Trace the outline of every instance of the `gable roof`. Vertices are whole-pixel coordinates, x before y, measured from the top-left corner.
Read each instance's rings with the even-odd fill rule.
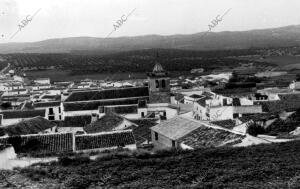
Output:
[[[130,130],[126,130],[122,131],[107,132],[96,134],[77,135],[76,134],[75,139],[76,150],[94,149],[101,148],[106,148],[130,145],[136,144],[134,136],[132,131]]]
[[[95,101],[81,102],[65,102],[63,103],[64,109],[64,111],[69,111],[88,110],[96,110],[100,107],[98,106],[104,106],[123,105],[139,105],[139,107],[144,106],[146,106],[141,103],[142,100],[147,101],[148,99],[148,97],[142,98],[133,98],[117,99],[99,100]]]
[[[233,133],[225,130],[207,127],[205,126],[200,126],[200,127],[196,129],[180,139],[178,142],[182,142],[182,143],[191,147],[194,149],[208,147],[217,147],[227,145],[232,145],[237,144],[242,142],[242,141],[246,136],[238,134]]]
[[[60,103],[62,102],[58,101],[52,101],[48,102],[37,102],[32,105],[36,108],[47,107],[61,106],[60,105]]]
[[[59,126],[60,127],[82,127],[86,126],[86,125],[91,123],[91,115],[82,115],[78,116],[65,116],[63,121],[57,121],[57,123]]]
[[[203,107],[207,106],[206,105],[206,100],[208,100],[212,99],[212,97],[206,96],[202,98],[197,101],[197,103]]]
[[[112,131],[121,124],[124,120],[124,118],[116,114],[112,113],[108,114],[106,114],[96,121],[90,124],[85,127],[84,126],[84,131],[86,131],[88,133],[96,133],[103,132]]]
[[[7,134],[10,136],[17,135],[21,135],[36,134],[45,130],[53,127],[57,125],[53,123],[42,117],[38,116],[38,117],[33,118],[19,122],[19,123],[7,126],[2,128],[6,134]]]
[[[186,135],[194,130],[196,130],[201,124],[192,120],[177,116],[179,117],[177,117],[164,121],[157,125],[151,128],[151,130],[169,138],[173,140],[177,140]]]
[[[64,102],[81,101],[99,100],[110,99],[124,98],[137,97],[144,97],[149,96],[149,92],[148,87],[134,87],[130,88],[121,88],[115,89],[99,90],[89,91],[75,92],[75,91],[71,93],[69,97]]]
[[[201,98],[205,96],[202,95],[193,94],[188,97],[195,98]]]
[[[155,121],[155,119],[138,119],[136,120],[129,120],[132,122],[138,125],[139,126],[132,126],[125,129],[132,129],[135,139],[138,145],[146,141],[151,141],[151,132],[150,128],[158,124]]]
[[[14,110],[10,111],[4,111],[0,112],[0,114],[4,115],[3,116],[3,119],[8,119],[25,118],[32,118],[38,116],[45,117],[45,110],[28,110],[24,111],[20,110]]]

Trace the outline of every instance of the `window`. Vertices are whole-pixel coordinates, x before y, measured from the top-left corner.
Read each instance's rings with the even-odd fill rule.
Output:
[[[227,104],[227,99],[223,99],[223,106],[226,106]]]
[[[59,120],[61,120],[61,115],[59,115]]]
[[[48,119],[49,120],[55,120],[54,117],[55,116],[50,116],[49,114]]]
[[[59,107],[59,113],[61,113],[61,107]]]
[[[158,134],[159,133],[155,132],[155,140],[158,140]]]
[[[141,111],[141,117],[144,117],[145,116],[143,111],[142,113]]]
[[[164,80],[162,80],[162,88],[165,88],[166,86],[166,81]]]
[[[239,114],[238,113],[234,113],[233,116],[233,118],[238,118],[239,116]]]
[[[54,114],[53,109],[54,108],[49,108],[49,115],[53,115]]]
[[[172,147],[175,147],[175,141],[172,140]]]
[[[166,117],[166,112],[163,112],[163,116]]]
[[[104,113],[104,106],[99,106],[99,113]]]
[[[159,81],[157,80],[155,80],[156,86],[156,88],[159,88]]]

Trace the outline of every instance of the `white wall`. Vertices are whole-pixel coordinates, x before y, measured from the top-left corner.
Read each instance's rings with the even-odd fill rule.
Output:
[[[167,107],[163,107],[163,106],[161,107],[157,106],[159,107],[155,107],[147,108],[147,112],[154,112],[165,111],[166,113],[167,120],[168,119],[170,119],[176,117],[178,114],[178,110],[176,109],[171,108]]]
[[[158,140],[155,140],[155,132],[151,130],[151,137],[152,143],[156,149],[162,149],[171,148],[172,146],[172,140],[162,135],[161,136],[158,132]]]
[[[212,121],[220,120],[233,119],[233,106],[223,106],[219,107],[216,107],[210,108],[209,112],[210,118],[211,122]]]
[[[25,119],[21,118],[15,118],[13,119],[2,119],[2,125],[0,126],[5,126],[19,123],[20,122]]]
[[[62,120],[63,118],[62,113],[62,109],[60,114],[59,111],[60,106],[50,106],[48,107],[40,107],[34,108],[38,110],[39,109],[45,109],[45,118],[48,119],[49,119],[49,114],[50,108],[53,108],[53,111],[54,115],[53,113],[54,117],[54,120]]]
[[[83,110],[81,111],[69,111],[63,112],[62,119],[64,119],[64,117],[69,116],[75,116],[88,115],[92,115],[92,113],[94,113],[98,114],[99,112],[99,110]]]

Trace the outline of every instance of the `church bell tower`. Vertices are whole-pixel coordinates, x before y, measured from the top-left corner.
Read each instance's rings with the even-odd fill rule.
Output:
[[[150,99],[150,103],[170,103],[170,79],[168,75],[168,72],[164,71],[160,63],[156,63],[152,72],[148,73],[148,83]]]

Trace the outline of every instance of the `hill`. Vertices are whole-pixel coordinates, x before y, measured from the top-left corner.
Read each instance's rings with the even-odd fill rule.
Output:
[[[153,154],[144,153],[126,154],[125,153],[105,156],[92,161],[87,157],[80,157],[72,159],[66,157],[60,158],[60,161],[49,164],[40,164],[25,168],[14,174],[13,179],[17,175],[21,175],[31,179],[30,184],[45,183],[45,178],[50,183],[71,188],[94,188],[98,187],[111,188],[213,188],[300,188],[300,141],[293,141],[295,142],[279,143],[246,147],[204,149],[193,151],[164,151]]]
[[[51,39],[37,42],[25,43],[10,43],[0,44],[0,53],[67,53],[71,52],[80,53],[91,53],[100,55],[110,53],[143,49],[159,48],[193,50],[217,50],[240,49],[245,49],[255,47],[260,48],[277,47],[296,46],[300,45],[300,25],[292,25],[294,26],[289,26],[277,28],[243,31],[210,32],[210,33],[203,32],[187,35],[174,35],[168,36],[154,35],[150,35],[131,37],[103,38],[87,37],[74,37],[58,39]]]

